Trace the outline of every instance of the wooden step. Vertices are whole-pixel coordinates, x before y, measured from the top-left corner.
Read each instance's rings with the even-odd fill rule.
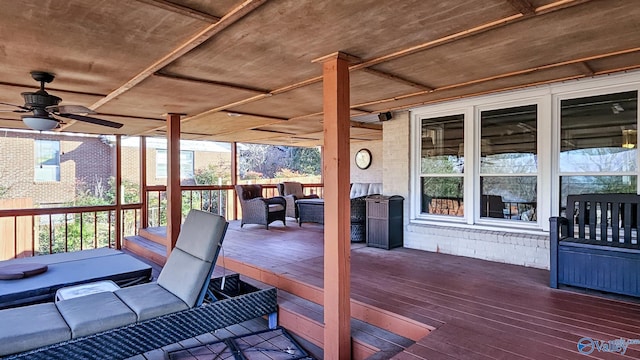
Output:
[[[313,344],[321,349],[323,345],[323,307],[318,305],[279,289],[278,293],[279,315],[279,324],[292,333]],[[413,340],[398,335],[356,319],[351,319],[351,326],[353,359],[388,359],[414,344]],[[321,354],[313,354],[317,357],[322,358]]]
[[[138,235],[156,243],[161,245],[166,246],[167,241],[166,232],[166,227],[162,226],[163,227],[151,227],[139,229]]]
[[[425,324],[407,317],[357,300],[351,299],[351,317],[360,320],[383,329],[410,339],[416,341],[428,335],[430,331],[434,330],[434,327]],[[226,268],[237,273],[259,280],[265,283],[291,293],[297,296],[317,304],[323,304],[323,289],[304,282],[276,272],[272,269],[265,269],[253,266],[234,259],[225,257],[221,255],[218,260],[218,265],[224,264]]]
[[[145,258],[161,266],[164,266],[166,259],[166,247],[142,236],[138,235],[134,236],[125,237],[123,243],[123,248],[137,255]]]

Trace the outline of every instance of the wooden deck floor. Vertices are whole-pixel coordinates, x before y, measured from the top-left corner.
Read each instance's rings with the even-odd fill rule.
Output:
[[[387,251],[357,244],[352,246],[351,259],[352,280],[351,284],[352,300],[365,308],[356,308],[359,316],[367,318],[366,306],[376,307],[434,329],[393,359],[584,359],[585,355],[578,351],[578,341],[586,337],[595,340],[640,339],[640,303],[632,299],[617,299],[565,290],[548,288],[548,271],[403,248]],[[267,230],[260,226],[248,225],[241,229],[238,222],[231,222],[224,244],[219,265],[274,285],[321,304],[321,290],[323,283],[323,229],[321,225],[305,224],[300,228],[295,223],[284,227],[276,223]],[[625,359],[640,358],[640,345],[630,345],[624,354],[598,351],[597,347],[586,359]]]

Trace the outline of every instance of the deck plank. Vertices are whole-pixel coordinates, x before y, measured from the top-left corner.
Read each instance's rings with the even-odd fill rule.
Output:
[[[366,247],[360,244],[353,244],[351,254],[351,283],[352,299],[406,317],[435,328],[432,332],[392,358],[413,360],[420,359],[585,359],[584,355],[577,351],[577,341],[583,337],[591,337],[596,340],[631,339],[640,338],[640,303],[639,299],[576,291],[572,289],[551,289],[548,285],[549,271],[449,255],[402,248],[387,250]],[[224,244],[223,257],[252,269],[262,269],[278,279],[291,279],[321,288],[323,284],[323,237],[322,224],[306,224],[301,228],[294,224],[283,226],[276,223],[267,230],[262,227],[245,226],[242,230],[237,222],[231,222]],[[631,345],[625,355],[593,351],[589,359],[625,359],[640,358],[640,345]],[[317,317],[319,313],[308,308]]]

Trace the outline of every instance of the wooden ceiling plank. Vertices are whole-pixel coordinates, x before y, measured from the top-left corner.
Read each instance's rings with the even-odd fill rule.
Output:
[[[190,17],[199,20],[210,23],[215,23],[221,20],[220,17],[205,13],[191,8],[164,0],[136,0],[139,2],[154,6],[176,13]]]
[[[576,64],[598,59],[614,56],[632,53],[640,51],[640,47],[627,49],[609,53],[596,55],[583,58],[576,59],[534,67],[511,72],[473,80],[461,83],[458,83],[440,87],[430,91],[422,91],[386,99],[382,99],[364,103],[354,104],[355,107],[364,107],[407,98],[424,95],[431,92],[447,90],[476,84],[493,80],[516,76],[557,67]]]
[[[437,46],[473,35],[504,26],[523,18],[523,14],[517,14],[465,30],[437,39],[389,54],[358,63],[350,66],[349,71],[365,69],[375,65],[418,52]],[[269,95],[276,95],[323,81],[322,76],[318,76],[271,91]],[[231,107],[237,106],[263,99],[266,95],[258,95],[232,104],[224,105],[189,118],[184,118],[183,121],[187,121],[191,118],[227,109]],[[584,2],[589,0],[565,0],[552,3],[535,10],[537,11],[549,12],[576,4]],[[311,115],[305,115],[291,119],[297,119],[306,117]],[[422,91],[434,91],[425,85],[422,85],[430,90],[425,89]],[[359,59],[355,57],[351,61],[356,61]],[[318,61],[318,58],[313,61]]]
[[[242,90],[264,94],[268,94],[271,92],[268,90],[235,84],[203,79],[160,71],[153,73],[154,76],[167,78],[176,80],[192,82],[196,83],[209,84],[224,87],[240,90]]]
[[[374,69],[370,67],[367,67],[362,69],[364,71],[371,74],[387,79],[417,88],[423,90],[433,90],[433,88],[429,86],[412,81],[390,73]]]
[[[268,0],[245,0],[244,2],[225,15],[217,22],[206,27],[181,45],[155,62],[135,76],[126,83],[113,91],[102,99],[90,106],[92,110],[96,109],[126,92],[141,82],[188,52],[201,44],[216,34],[230,26],[266,2]]]
[[[364,68],[416,53],[431,48],[478,34],[504,26],[523,19],[523,13],[514,15],[474,27],[414,46],[389,54],[374,58],[352,66],[350,70],[355,70]],[[549,12],[577,4],[584,2],[577,0],[563,0],[546,5],[540,11]],[[535,9],[537,14],[539,9]]]
[[[517,11],[526,16],[534,15],[535,13],[535,7],[527,0],[507,0],[508,3]]]

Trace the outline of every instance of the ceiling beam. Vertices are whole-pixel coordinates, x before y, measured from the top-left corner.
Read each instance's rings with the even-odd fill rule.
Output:
[[[433,92],[437,92],[467,86],[499,79],[532,73],[537,71],[550,69],[568,65],[572,65],[593,60],[614,56],[628,54],[636,52],[640,52],[640,47],[628,49],[571,60],[539,66],[501,74],[460,83],[452,84],[437,88],[431,91],[422,91],[414,93],[397,96],[390,98],[357,104],[351,105],[358,107],[369,106],[422,95]],[[582,77],[586,75],[582,74],[579,76]]]
[[[583,62],[576,63],[576,64],[581,72],[586,75],[590,76],[594,74],[595,72],[588,64],[588,63],[583,61]]]
[[[523,15],[527,16],[534,15],[535,13],[535,8],[531,3],[530,1],[526,0],[507,0],[508,3],[517,11]]]
[[[216,81],[215,81],[198,78],[170,73],[162,71],[158,71],[153,74],[154,76],[196,83],[206,84],[229,88],[239,90],[249,91],[264,94],[268,94],[271,92],[268,90],[236,84]]]
[[[423,90],[433,90],[433,88],[426,85],[415,82],[401,77],[390,73],[374,69],[370,67],[368,67],[361,69],[365,72],[387,79],[400,83],[413,87]]]
[[[93,111],[126,92],[152,75],[185,54],[236,22],[268,0],[246,0],[236,7],[214,24],[209,25],[182,44],[143,70],[128,81],[97,102],[90,106]]]
[[[220,17],[211,15],[191,8],[164,0],[136,0],[139,2],[143,3],[164,9],[172,12],[190,17],[199,20],[210,23],[215,23],[220,21]]]
[[[368,123],[353,121],[350,122],[352,128],[361,128],[373,130],[377,130],[382,131],[383,126],[380,124]]]
[[[358,63],[350,66],[349,70],[352,71],[368,69],[372,66],[398,58],[413,54],[430,48],[461,39],[513,23],[524,18],[523,14],[517,14],[465,30],[437,39],[405,49],[389,54]],[[314,84],[322,81],[322,76],[319,76],[305,80],[273,90],[268,94],[261,94],[229,104],[220,106],[190,117],[182,118],[183,122],[202,115],[206,115],[249,103],[261,100],[268,96],[276,95]],[[560,0],[535,9],[536,13],[548,12],[585,2],[590,0]],[[416,85],[423,87],[423,91],[434,91],[431,88],[423,84],[412,83]],[[296,119],[305,118],[319,113],[293,117],[292,119]],[[396,76],[393,80],[398,81],[409,81]],[[395,76],[390,74],[383,75],[379,70],[377,75],[384,76]],[[366,70],[372,73],[377,70]]]
[[[368,105],[376,104],[408,97],[415,96],[442,89],[434,89],[423,84],[418,84],[394,75],[369,68],[372,66],[416,53],[441,45],[501,27],[521,20],[525,17],[520,13],[452,34],[389,54],[354,64],[349,67],[349,71],[363,70],[376,75],[407,84],[413,87],[421,88],[423,91],[389,99],[384,99],[373,102],[364,103],[351,106],[352,109]],[[182,118],[183,123],[199,117],[226,110],[234,107],[261,100],[267,97],[287,92],[323,81],[322,76],[318,76],[263,93],[235,102],[217,107],[195,115]],[[535,9],[535,13],[545,13],[590,1],[588,0],[560,0]],[[301,119],[321,115],[321,112],[294,117],[290,119]],[[160,128],[149,129],[146,133],[150,133]],[[360,60],[354,57],[354,61]]]

